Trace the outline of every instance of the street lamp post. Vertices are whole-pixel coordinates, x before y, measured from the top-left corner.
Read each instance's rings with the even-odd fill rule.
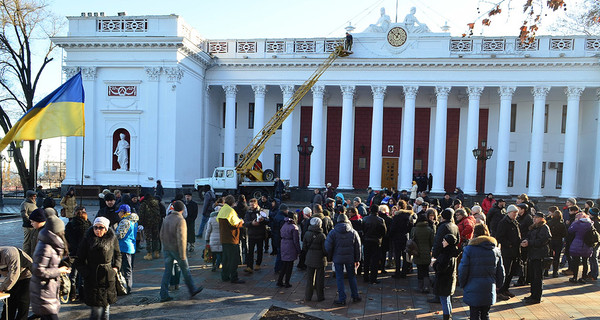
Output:
[[[484,184],[483,186],[484,179],[483,179],[486,161],[490,159],[492,157],[493,153],[493,149],[489,146],[486,150],[486,141],[482,141],[481,143],[481,147],[473,149],[472,151],[474,158],[478,161],[482,161],[483,163],[481,167],[481,174],[480,189],[479,187],[480,193],[484,193]]]
[[[309,157],[312,153],[314,149],[314,145],[310,144],[307,145],[308,141],[308,136],[304,136],[303,139],[303,143],[299,143],[297,146],[298,153],[302,156],[304,156],[303,161],[303,172],[304,170],[303,178],[302,187],[306,187],[307,186],[306,179],[307,172],[306,167],[308,161],[307,157]]]
[[[3,193],[3,173],[4,173],[3,169],[3,165],[4,161],[10,162],[13,156],[14,152],[14,151],[11,146],[7,151],[8,153],[8,160],[4,155],[0,154],[0,206],[4,206]]]

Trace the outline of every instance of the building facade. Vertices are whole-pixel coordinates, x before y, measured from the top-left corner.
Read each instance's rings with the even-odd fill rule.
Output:
[[[490,192],[500,195],[527,193],[531,196],[600,197],[600,36],[538,36],[533,43],[522,44],[516,37],[454,37],[444,32],[433,32],[402,23],[393,23],[354,34],[353,55],[339,59],[329,68],[268,143],[260,158],[264,168],[271,168],[292,186],[322,187],[329,182],[341,189],[396,187],[407,190],[415,175],[433,174],[433,192],[453,191],[458,186],[467,193]],[[191,185],[196,178],[211,175],[215,166],[234,166],[238,154],[340,42],[338,38],[256,39],[203,39],[177,15],[162,16],[91,16],[69,17],[69,35],[51,39],[66,51],[64,71],[68,77],[81,70],[85,89],[86,133],[83,173],[85,185],[130,185],[153,186],[158,178],[167,189]],[[67,185],[82,182],[82,138],[67,138]],[[121,133],[129,144],[129,166],[120,169],[115,152]],[[473,148],[493,148],[490,160],[475,160]],[[314,146],[312,155],[300,155],[298,147]]]

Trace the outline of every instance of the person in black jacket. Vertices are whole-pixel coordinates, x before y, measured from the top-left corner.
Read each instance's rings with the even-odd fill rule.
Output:
[[[451,208],[447,208],[442,211],[442,220],[438,226],[435,234],[434,241],[432,249],[432,257],[437,259],[439,256],[443,247],[442,241],[446,235],[451,234],[457,239],[459,239],[459,231],[457,226],[454,222],[454,210]],[[428,299],[428,302],[435,303],[440,303],[440,297],[436,295],[431,299]]]
[[[110,227],[112,227],[114,232],[120,220],[120,219],[116,211],[116,207],[115,205],[116,201],[115,194],[109,193],[104,196],[104,201],[107,206],[99,210],[96,217],[104,217],[108,219],[110,223]]]
[[[446,234],[442,240],[442,248],[438,257],[433,264],[433,269],[435,270],[436,278],[434,286],[434,291],[435,295],[440,297],[440,303],[442,304],[443,314],[443,320],[451,319],[452,308],[451,297],[454,293],[457,280],[457,258],[460,252],[457,246],[459,239],[452,234]]]
[[[449,193],[445,193],[444,197],[440,200],[440,205],[442,210],[446,209],[447,208],[452,207],[453,199],[452,200]]]
[[[530,304],[536,304],[541,302],[543,286],[543,259],[549,255],[549,244],[551,236],[550,229],[546,223],[542,212],[536,212],[534,223],[531,226],[526,240],[522,241],[521,246],[528,248],[528,266],[531,277],[531,295],[525,298],[524,297],[524,302]]]
[[[551,213],[549,221],[547,223],[549,228],[552,235],[550,242],[550,252],[553,258],[553,278],[558,277],[558,272],[560,259],[560,255],[563,247],[563,240],[567,235],[567,229],[560,211],[557,210]],[[545,269],[545,274],[547,275],[549,269]]]
[[[196,238],[195,237],[195,221],[198,215],[198,205],[192,198],[192,191],[186,191],[184,199],[184,203],[187,209],[188,214],[185,218],[186,223],[187,227],[187,233],[188,251],[193,253]]]
[[[79,246],[88,230],[92,226],[90,221],[88,220],[88,216],[85,207],[75,207],[75,217],[70,221],[69,221],[65,227],[65,235],[71,255],[75,257],[79,250]],[[82,278],[76,268],[72,268],[71,273],[69,277],[71,281],[70,300],[72,301],[76,300],[78,294],[80,299],[83,299],[83,287]]]
[[[403,209],[397,209],[393,218],[389,231],[392,240],[394,249],[395,271],[393,278],[405,278],[410,264],[406,260],[407,256],[405,251],[408,238],[413,225],[410,218],[412,211]],[[403,264],[401,266],[401,260]]]
[[[509,290],[510,285],[512,278],[518,271],[519,260],[521,255],[520,245],[521,239],[521,235],[518,223],[516,220],[518,209],[515,205],[510,205],[507,210],[507,214],[500,221],[497,226],[495,237],[500,245],[502,258],[505,271],[505,278],[504,283],[499,290],[499,299],[506,300],[515,296]]]
[[[506,214],[506,210],[505,207],[506,203],[504,199],[498,199],[493,205],[488,212],[486,218],[487,224],[489,227],[490,235],[495,236],[496,229],[498,224]]]
[[[269,222],[268,216],[265,212],[261,212],[261,209],[258,205],[257,199],[253,198],[249,200],[249,207],[244,219],[244,225],[247,229],[248,243],[248,251],[246,255],[246,272],[251,273],[255,270],[259,270],[262,263],[263,253],[263,241],[265,240],[266,228]],[[254,266],[254,252],[256,249],[256,266]]]
[[[517,204],[518,211],[517,222],[519,223],[519,227],[522,239],[526,239],[528,237],[528,233],[533,222],[533,218],[530,213],[530,208],[528,204],[524,202],[520,202],[522,203]],[[527,270],[528,266],[528,260],[527,247],[522,247],[521,252],[521,268],[518,281],[517,280],[516,286],[523,286],[531,282],[529,275],[530,275]]]
[[[377,279],[377,275],[380,258],[381,248],[381,242],[387,231],[386,225],[383,219],[378,216],[379,210],[379,206],[373,204],[370,208],[370,213],[367,217],[363,218],[363,224],[365,264],[363,279],[367,282],[374,284],[381,283]]]

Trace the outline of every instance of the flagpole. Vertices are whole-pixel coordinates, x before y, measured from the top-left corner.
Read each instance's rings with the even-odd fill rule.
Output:
[[[82,155],[81,176],[80,191],[83,192],[84,173],[85,155],[85,133],[82,138]],[[80,197],[79,206],[82,206],[82,200],[83,198],[81,194]]]

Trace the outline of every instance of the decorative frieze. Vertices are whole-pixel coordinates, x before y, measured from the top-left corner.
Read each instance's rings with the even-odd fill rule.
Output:
[[[167,75],[167,82],[180,82],[184,74],[183,70],[179,67],[178,66],[176,67],[163,67],[163,72],[164,70],[166,77]]]
[[[600,51],[600,38],[587,38],[585,44],[585,50],[588,51]]]
[[[146,32],[148,28],[148,23],[147,19],[98,19],[97,28],[97,32]]]
[[[450,51],[453,52],[471,52],[473,49],[473,42],[472,40],[462,39],[453,39],[451,40],[450,41]]]
[[[145,67],[145,71],[148,79],[150,81],[158,81],[160,77],[161,69],[161,67]]]
[[[256,47],[257,47],[257,43],[254,41],[241,41],[237,42],[237,52],[240,53],[255,53],[257,52]]]
[[[515,47],[517,51],[535,51],[539,50],[539,39],[537,39],[537,38],[530,42],[528,41],[522,41],[518,38],[516,39],[515,40]]]
[[[227,53],[228,51],[228,43],[225,41],[209,41],[208,45],[208,49],[209,53]]]
[[[128,97],[137,96],[137,86],[133,85],[109,85],[108,88],[108,96],[115,97]]]
[[[281,40],[267,40],[265,43],[265,52],[270,53],[281,53],[285,52],[285,41]]]
[[[500,52],[505,50],[505,40],[503,39],[483,39],[482,42],[482,51],[485,52]]]
[[[554,38],[550,39],[550,50],[553,51],[566,51],[573,50],[574,39],[562,38]]]
[[[312,53],[316,52],[316,41],[308,40],[298,40],[294,41],[294,52],[299,53]]]
[[[341,39],[339,40],[325,40],[325,44],[324,48],[325,52],[334,52],[336,47],[343,45],[343,41]]]
[[[87,80],[92,81],[96,79],[96,67],[83,67],[81,68],[82,76],[83,80]]]

